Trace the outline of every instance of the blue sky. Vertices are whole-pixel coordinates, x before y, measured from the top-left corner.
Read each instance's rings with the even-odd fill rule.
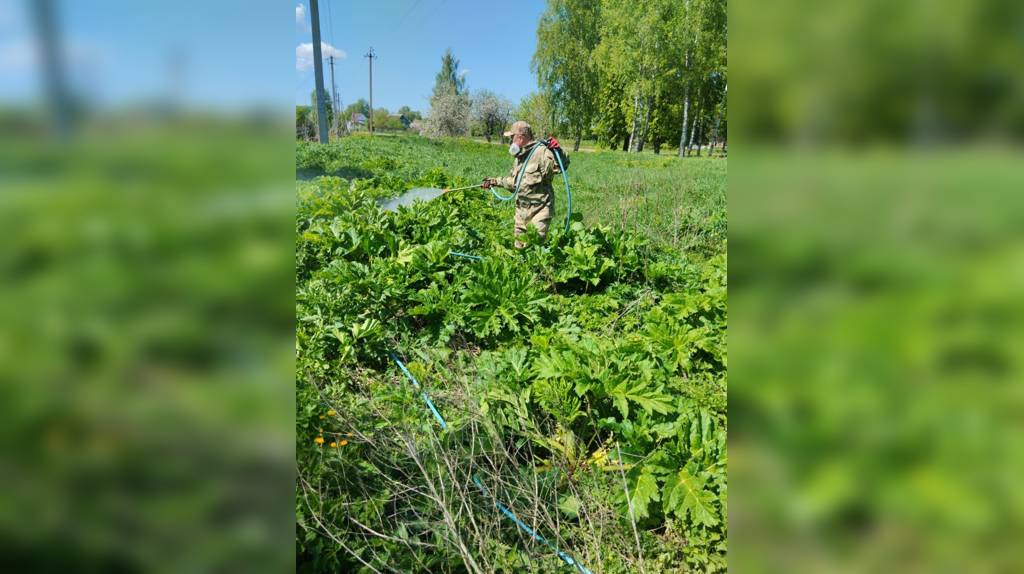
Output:
[[[256,104],[271,105],[289,113],[293,103],[308,103],[313,87],[313,70],[298,71],[296,49],[303,42],[311,46],[308,0],[301,0],[304,21],[297,23],[298,0],[176,0],[172,2],[141,2],[137,0],[55,0],[68,71],[74,89],[94,103],[115,106],[137,101],[164,98],[173,92],[192,104],[232,107]],[[374,64],[374,105],[395,111],[404,104],[425,112],[442,54],[449,46],[459,60],[470,90],[489,89],[516,103],[537,86],[529,65],[535,46],[536,23],[544,7],[545,0],[523,0],[517,3],[462,0],[321,0],[322,40],[346,55],[336,63],[336,77],[343,105],[368,96],[366,51],[372,44],[378,56]],[[28,7],[33,0],[0,0],[0,103],[38,101],[40,82],[36,41]],[[177,61],[181,83],[174,84],[171,61]]]
[[[343,107],[368,96],[368,61],[363,56],[372,45],[378,57],[374,62],[374,105],[394,111],[405,104],[424,113],[429,109],[429,97],[445,50],[450,47],[465,73],[469,90],[488,89],[511,100],[515,104],[528,93],[536,90],[536,78],[529,67],[536,43],[536,25],[545,5],[545,0],[523,0],[515,3],[490,0],[381,0],[374,2],[347,2],[339,0],[320,0],[321,40],[346,55],[343,59],[336,59],[335,75]],[[314,84],[314,70],[299,70],[296,64],[295,103],[308,105]],[[293,4],[297,8],[301,3],[304,20],[298,23],[299,11],[295,15],[295,48],[304,43],[311,47],[309,4],[304,0]],[[330,70],[325,66],[325,88],[330,91]]]
[[[172,91],[171,61],[180,61],[178,77],[183,79],[174,90],[187,102],[209,106],[270,105],[286,109],[292,105],[294,74],[294,0],[176,0],[172,2],[141,2],[137,0],[57,0],[58,20],[66,52],[67,69],[77,90],[96,102],[111,105],[163,97]],[[0,0],[0,101],[30,101],[38,98],[40,83],[33,24],[27,9],[31,0]]]

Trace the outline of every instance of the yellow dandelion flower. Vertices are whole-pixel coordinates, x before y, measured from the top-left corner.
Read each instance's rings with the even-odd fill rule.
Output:
[[[324,442],[324,438],[321,436],[319,436],[314,439],[314,442],[318,444],[323,444]]]
[[[347,445],[349,441],[347,440],[343,440],[340,442],[340,446],[345,446]]]
[[[319,418],[320,419],[322,420],[325,419],[324,415],[320,415]]]
[[[335,448],[338,446],[337,443],[332,441],[330,444],[330,447]]]
[[[328,410],[327,413],[328,416],[333,416],[336,414],[334,410]]]

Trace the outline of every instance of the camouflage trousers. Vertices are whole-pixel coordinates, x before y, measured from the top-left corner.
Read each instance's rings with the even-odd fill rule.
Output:
[[[519,250],[526,245],[517,238],[525,232],[529,226],[534,227],[542,238],[546,236],[553,213],[553,202],[550,198],[547,202],[543,202],[517,199],[516,204],[514,233],[516,237],[515,246]]]

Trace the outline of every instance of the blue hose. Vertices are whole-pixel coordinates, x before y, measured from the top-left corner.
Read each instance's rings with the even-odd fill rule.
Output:
[[[389,352],[390,356],[397,364],[406,377],[410,380],[417,389],[421,391],[421,396],[424,401],[443,430],[448,431],[448,425],[429,397],[425,390],[423,390],[420,384],[397,356],[394,352]]]
[[[572,210],[572,197],[567,177],[566,171],[561,160],[560,154],[553,154],[559,164],[560,170],[565,186],[567,198],[567,206],[565,226],[564,233],[568,233],[570,225],[570,218]]]
[[[494,501],[495,507],[504,515],[511,520],[522,530],[527,533],[535,540],[542,543],[554,551],[561,560],[582,574],[592,574],[592,572],[569,555],[527,525],[507,507],[498,501]],[[415,388],[421,391],[421,396],[438,423],[444,431],[448,431],[448,425],[442,416],[420,384],[394,352],[389,352],[390,357],[394,360],[406,377],[411,381]],[[473,481],[484,496],[490,497],[490,493],[478,476],[472,476]]]
[[[514,192],[508,196],[504,196],[498,193],[493,185],[490,189],[494,197],[501,201],[510,201],[516,198],[519,192],[522,177],[525,171],[525,167],[536,150],[545,144],[538,142],[529,153],[521,168],[516,180]],[[567,206],[564,231],[566,233],[569,231],[572,208],[572,197],[565,169],[559,154],[553,154],[560,167],[560,171],[564,181],[567,198]]]
[[[559,558],[582,574],[592,574],[592,572],[565,552],[561,550],[555,545],[539,534],[517,517],[513,512],[500,502],[494,501],[495,507],[503,514],[517,525],[522,530],[528,534],[535,540],[544,544],[554,551]],[[490,493],[479,478],[480,477],[474,475],[472,479],[474,483],[485,497],[490,497]]]
[[[481,260],[483,257],[454,251],[449,251],[449,255],[457,256],[474,260]]]
[[[495,507],[521,529],[527,533],[535,540],[544,544],[554,551],[559,558],[582,574],[592,574],[592,572],[527,525],[520,519],[507,507],[495,500]],[[443,430],[448,431],[448,425],[442,416],[420,384],[394,352],[389,352],[390,357],[397,363],[403,373],[421,393],[422,398]],[[490,494],[488,490],[477,476],[473,476],[473,481],[483,494],[489,498]]]

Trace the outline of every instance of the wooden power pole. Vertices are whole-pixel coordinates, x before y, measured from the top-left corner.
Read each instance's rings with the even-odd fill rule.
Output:
[[[339,117],[340,113],[339,106],[339,102],[335,80],[334,67],[334,57],[332,53],[329,59],[331,70],[332,96],[332,109],[333,125],[335,137],[338,137],[339,132]]]
[[[370,108],[369,113],[369,132],[372,137],[374,129],[373,120],[374,111],[373,104],[372,79],[373,60],[378,56],[376,56],[373,48],[370,46],[369,52],[363,56],[369,59],[369,104]]]

